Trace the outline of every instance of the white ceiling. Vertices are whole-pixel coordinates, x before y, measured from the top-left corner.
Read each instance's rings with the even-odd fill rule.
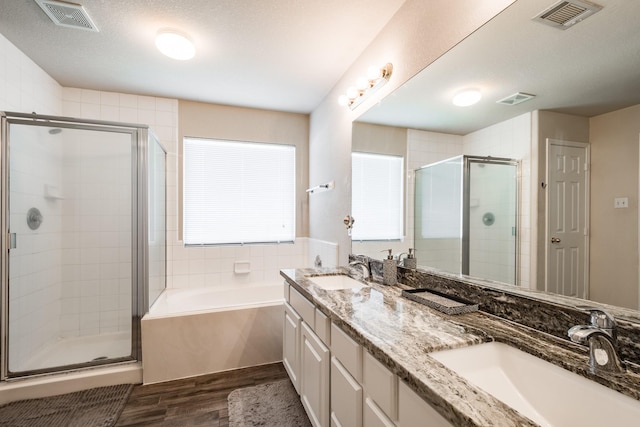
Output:
[[[533,17],[557,2],[557,0],[518,0],[504,11],[359,118],[366,122],[464,135],[532,110],[550,110],[590,117],[640,103],[640,0],[592,0],[604,7],[600,11],[569,29],[560,30],[532,21]],[[484,95],[480,103],[470,107],[454,107],[450,101],[457,91],[467,87],[479,88]],[[499,105],[497,101],[518,91],[538,95],[534,99],[515,106]]]
[[[0,0],[0,32],[63,86],[193,100],[213,103],[305,113],[311,112],[323,99],[353,62],[380,31],[405,0],[72,0],[81,4],[99,29],[98,33],[55,26],[34,0]],[[159,29],[172,28],[187,34],[195,42],[197,53],[193,60],[183,62],[166,58],[154,48],[154,38]]]

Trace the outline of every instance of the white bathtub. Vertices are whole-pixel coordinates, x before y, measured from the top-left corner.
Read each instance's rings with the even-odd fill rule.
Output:
[[[226,288],[172,289],[164,291],[142,320],[143,383],[148,384],[251,366],[277,362],[282,360],[283,296],[283,281],[276,284],[265,284],[245,285]]]
[[[193,314],[193,312],[231,310],[241,307],[252,307],[270,305],[283,302],[283,281],[275,284],[258,284],[250,286],[238,286],[230,288],[206,288],[184,289],[166,289],[153,304],[147,316],[152,317],[160,317],[187,314]]]

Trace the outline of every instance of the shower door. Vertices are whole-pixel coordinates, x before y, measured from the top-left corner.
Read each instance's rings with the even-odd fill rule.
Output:
[[[518,164],[516,160],[463,155],[455,157],[417,169],[415,175],[415,208],[414,244],[419,265],[458,274],[462,274],[516,285],[518,188],[517,170]]]
[[[465,190],[464,235],[468,241],[464,270],[467,275],[516,285],[516,266],[517,202],[517,163],[513,160],[465,156],[466,164]]]
[[[136,255],[136,176],[134,172],[137,159],[137,128],[97,125],[79,121],[75,123],[17,119],[3,123],[8,128],[3,146],[4,188],[9,188],[8,197],[3,198],[4,221],[8,229],[8,259],[3,266],[5,285],[3,296],[3,332],[6,337],[4,377],[14,377],[134,359],[135,348],[132,344],[137,333],[132,321],[135,311],[137,274],[133,261]]]

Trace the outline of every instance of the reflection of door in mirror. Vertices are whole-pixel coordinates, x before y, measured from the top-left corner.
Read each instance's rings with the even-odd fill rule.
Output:
[[[512,284],[516,282],[517,161],[484,157],[459,156],[418,169],[415,176],[415,232],[414,239],[418,264],[454,273],[459,273]]]
[[[588,276],[587,272],[588,240],[587,226],[588,198],[588,144],[547,139],[547,201],[546,278],[546,291],[582,298],[588,298]]]

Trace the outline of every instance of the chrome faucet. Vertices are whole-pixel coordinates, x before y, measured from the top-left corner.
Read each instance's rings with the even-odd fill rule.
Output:
[[[624,364],[620,359],[617,353],[617,339],[616,322],[612,315],[599,309],[593,308],[587,308],[591,312],[590,321],[590,325],[576,325],[569,329],[568,335],[572,342],[583,344],[589,343],[589,359],[590,369],[592,373],[606,372],[607,373],[623,373],[626,369]]]
[[[371,277],[371,275],[370,268],[368,262],[365,262],[360,260],[356,260],[349,263],[349,266],[352,267],[360,266],[362,270],[363,279],[366,281],[370,281]]]

